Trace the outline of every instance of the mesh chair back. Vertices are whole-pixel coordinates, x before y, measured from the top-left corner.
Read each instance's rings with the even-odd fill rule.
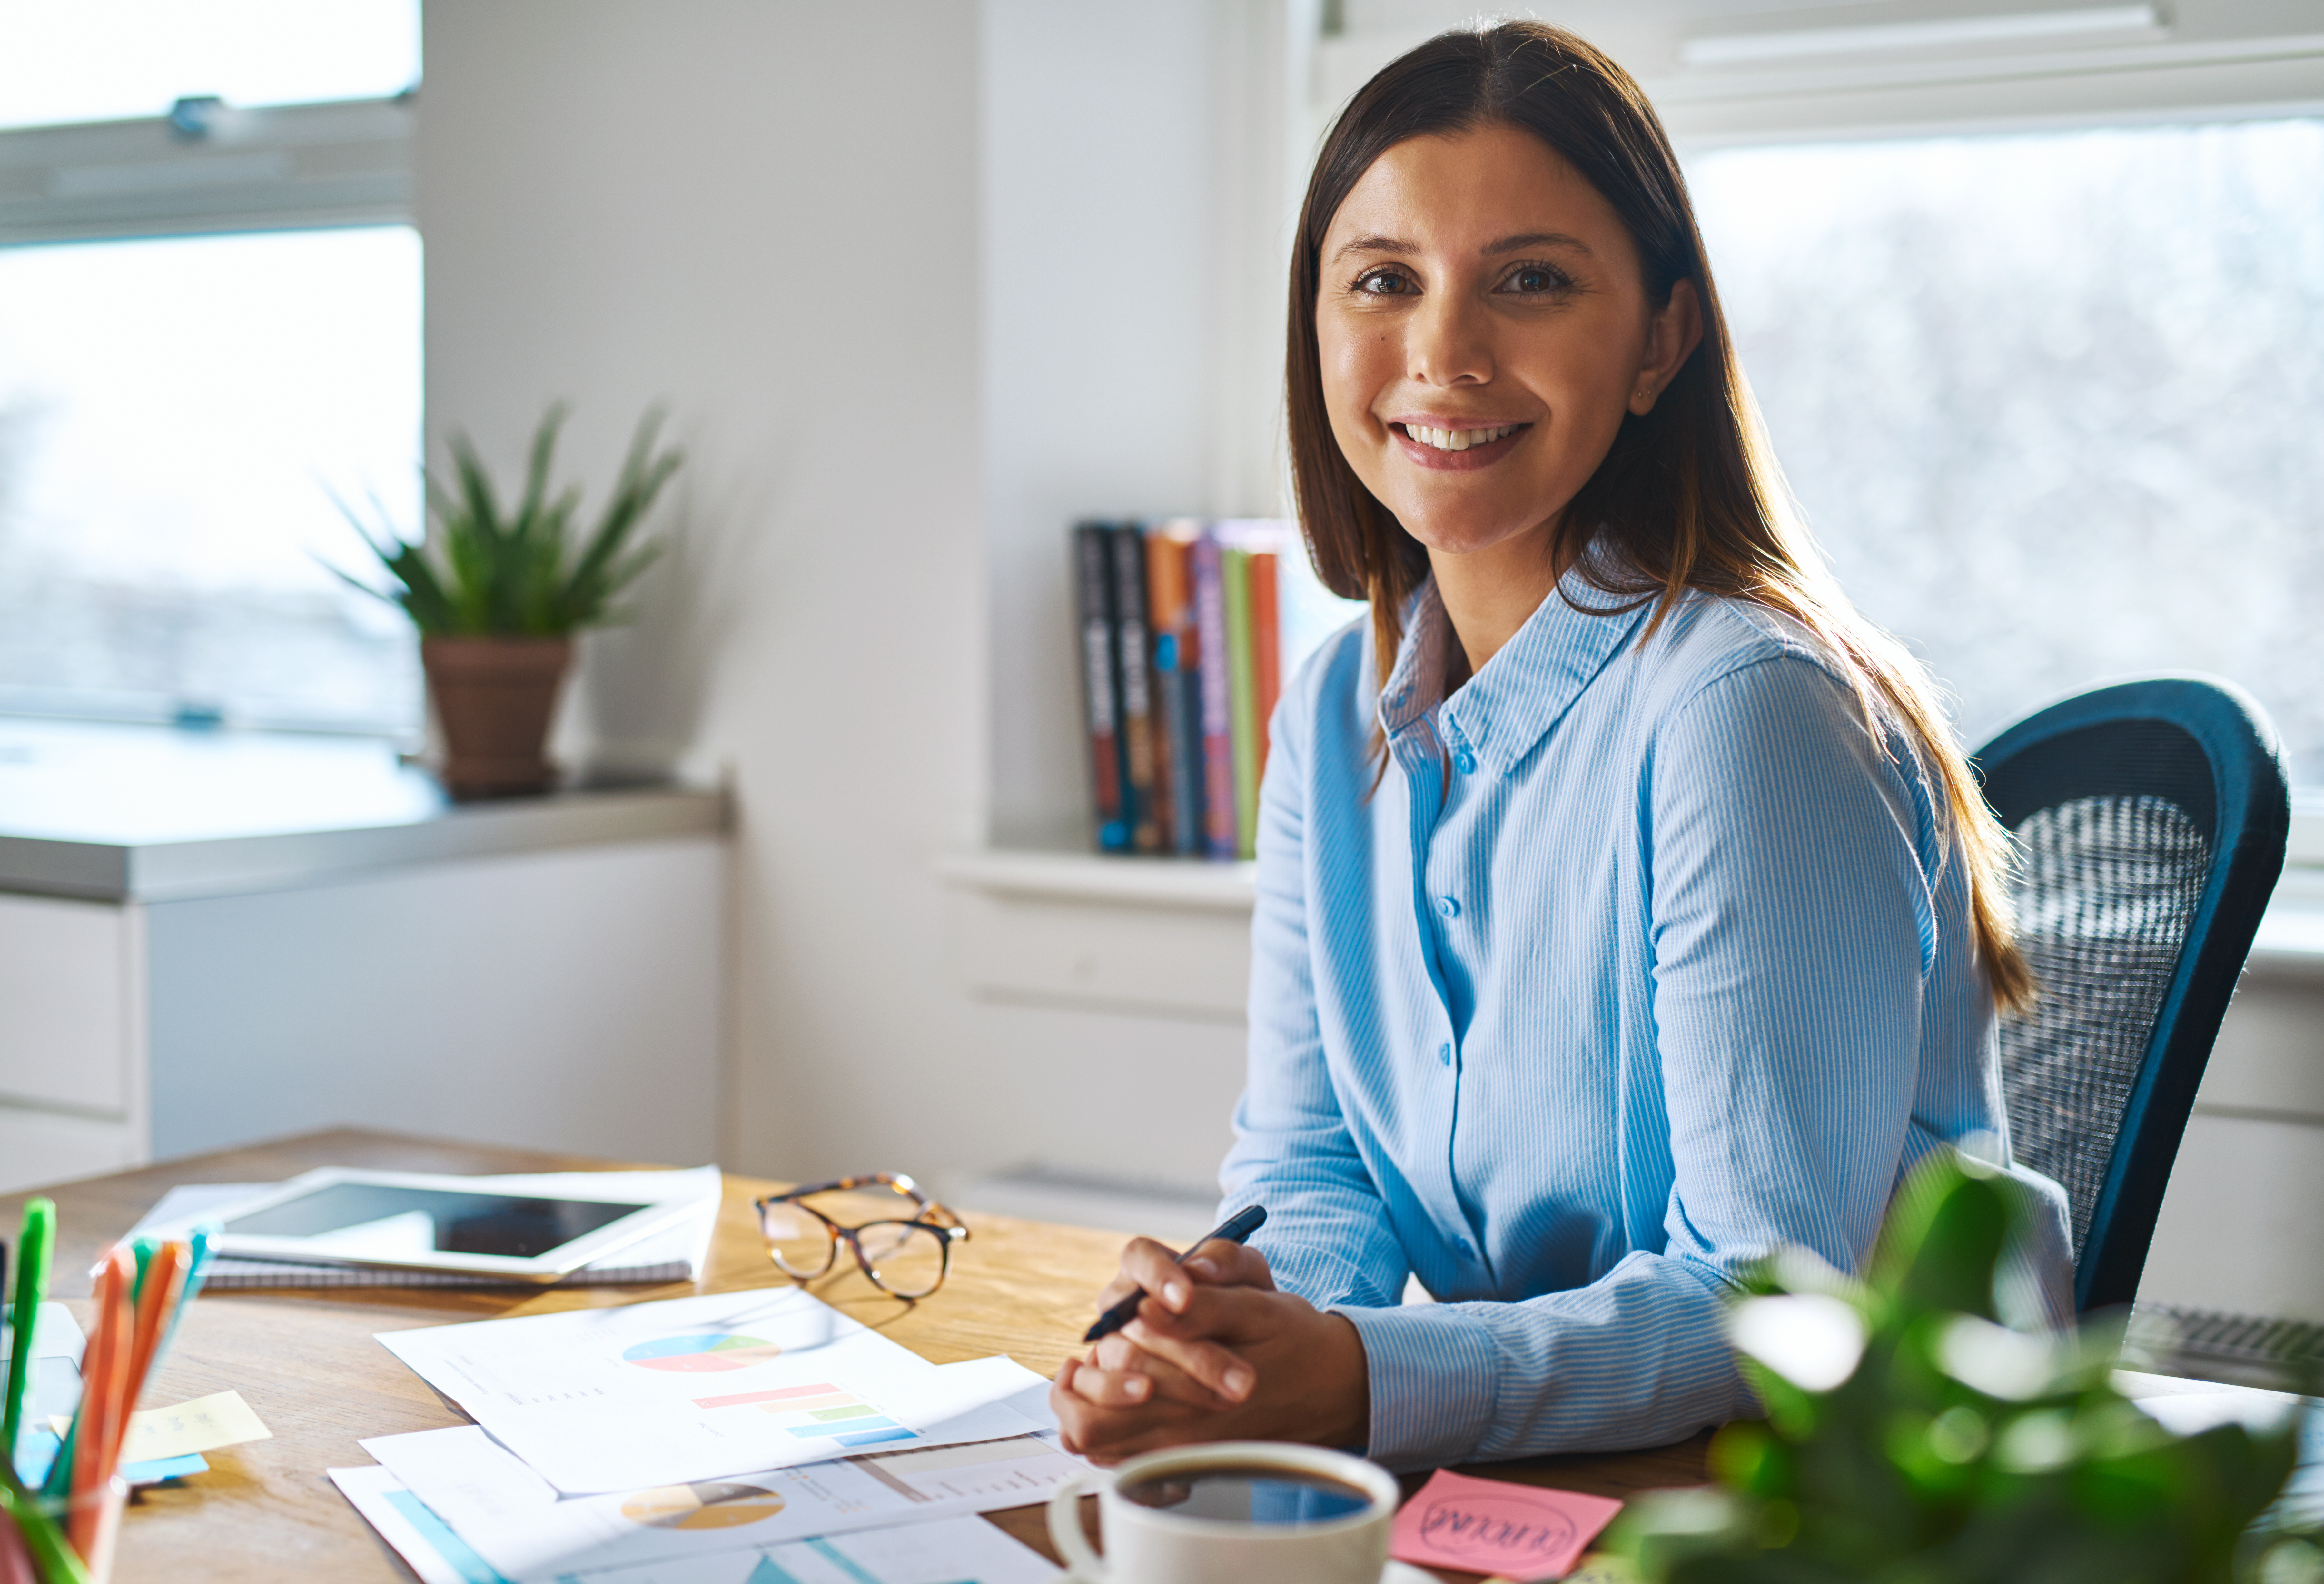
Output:
[[[2194,678],[2164,678],[2102,688],[2047,708],[2004,732],[1975,756],[1989,802],[2023,849],[2017,898],[2021,943],[2040,985],[2034,1007],[2001,1021],[2000,1046],[2014,1154],[2066,1188],[2077,1260],[2077,1309],[2128,1303],[2134,1297],[2172,1163],[2217,1031],[2284,858],[2290,805],[2273,732],[2254,700],[2229,686]]]

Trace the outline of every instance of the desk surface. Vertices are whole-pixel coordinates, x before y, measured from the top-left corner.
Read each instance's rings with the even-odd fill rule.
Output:
[[[145,1401],[163,1404],[235,1388],[273,1432],[272,1439],[208,1453],[209,1473],[141,1494],[124,1524],[115,1577],[121,1584],[405,1579],[412,1576],[324,1477],[326,1468],[370,1463],[359,1439],[462,1423],[466,1419],[373,1340],[375,1331],[767,1285],[771,1275],[750,1205],[770,1183],[729,1174],[709,1266],[699,1286],[558,1290],[540,1294],[392,1289],[219,1294],[198,1300]],[[1114,1269],[1118,1235],[967,1212],[974,1237],[959,1250],[946,1286],[916,1308],[886,1298],[853,1271],[814,1286],[818,1296],[937,1363],[1006,1352],[1041,1374],[1053,1376],[1089,1322],[1091,1297]],[[340,1129],[48,1189],[60,1213],[55,1294],[88,1322],[87,1271],[98,1254],[171,1186],[184,1183],[274,1181],[328,1163],[447,1174],[606,1168],[618,1163]],[[1669,1449],[1610,1456],[1546,1459],[1478,1470],[1499,1477],[1614,1496],[1702,1480],[1704,1437]],[[1049,1555],[1041,1508],[993,1514],[992,1522]],[[0,1198],[0,1226],[14,1231],[24,1195]]]

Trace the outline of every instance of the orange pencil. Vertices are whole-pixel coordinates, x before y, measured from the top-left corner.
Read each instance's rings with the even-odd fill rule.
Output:
[[[139,1286],[134,1308],[134,1341],[111,1437],[99,1478],[109,1478],[117,1469],[129,1423],[182,1288],[189,1250],[186,1245],[173,1240],[162,1243],[152,1254]]]
[[[97,1315],[84,1375],[84,1397],[77,1420],[67,1532],[73,1547],[86,1559],[95,1544],[103,1504],[96,1497],[111,1472],[106,1459],[115,1441],[114,1424],[134,1343],[131,1297],[135,1274],[134,1255],[128,1244],[117,1244],[108,1250],[97,1268],[94,1296]]]

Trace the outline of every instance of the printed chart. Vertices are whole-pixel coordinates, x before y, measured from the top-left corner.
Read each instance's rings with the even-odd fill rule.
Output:
[[[781,1495],[756,1485],[728,1481],[659,1487],[636,1494],[621,1502],[620,1515],[632,1524],[657,1528],[695,1531],[730,1529],[755,1524],[779,1515],[787,1506]]]
[[[856,1395],[827,1382],[693,1399],[700,1409],[749,1408],[774,1416],[782,1429],[793,1437],[807,1440],[835,1440],[846,1448],[918,1440],[918,1435]]]
[[[547,1584],[604,1569],[763,1552],[770,1546],[1040,1502],[1061,1482],[1088,1467],[1061,1450],[1051,1434],[854,1456],[823,1462],[542,1505],[539,1477],[472,1426],[368,1440],[364,1444],[397,1484],[429,1507],[499,1577],[522,1584]]]
[[[1005,1404],[1034,1378],[1004,1358],[936,1367],[793,1287],[385,1332],[378,1340],[557,1489],[569,1496],[631,1492],[824,1460],[874,1446],[931,1446],[1023,1434],[1042,1425]]]
[[[682,1337],[661,1337],[622,1349],[622,1362],[645,1369],[672,1369],[683,1375],[706,1375],[727,1369],[745,1369],[782,1355],[782,1349],[755,1337],[738,1337],[725,1331],[706,1331]]]
[[[759,1540],[748,1527],[731,1530],[724,1549],[642,1564],[621,1562],[603,1552],[556,1575],[537,1575],[590,1584],[1050,1584],[1056,1575],[1054,1565],[981,1518],[952,1516],[891,1528],[794,1540]],[[424,1584],[469,1584],[496,1576],[493,1567],[428,1506],[401,1487],[386,1468],[329,1469],[329,1476],[355,1507],[401,1555]],[[687,1532],[635,1528],[632,1533]]]

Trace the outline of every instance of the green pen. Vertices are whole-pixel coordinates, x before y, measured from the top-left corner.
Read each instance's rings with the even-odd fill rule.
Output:
[[[51,1200],[42,1197],[31,1199],[25,1205],[18,1249],[18,1271],[12,1322],[13,1340],[6,1377],[5,1407],[0,1409],[0,1460],[5,1460],[12,1478],[39,1312],[45,1295],[54,1231],[55,1207]]]

